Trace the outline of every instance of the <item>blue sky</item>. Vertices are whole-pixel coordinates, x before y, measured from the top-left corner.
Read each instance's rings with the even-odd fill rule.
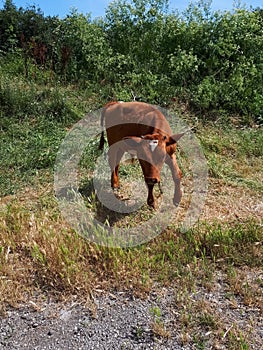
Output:
[[[39,6],[45,15],[59,15],[62,19],[67,14],[68,14],[71,8],[77,8],[79,12],[85,13],[91,13],[92,17],[103,16],[107,7],[111,1],[109,0],[13,0],[13,3],[19,8],[20,6],[25,8],[31,5]],[[233,2],[230,0],[213,0],[212,4],[212,8],[216,10],[231,10],[233,7]],[[170,0],[170,9],[178,9],[180,12],[186,8],[191,0]],[[247,7],[262,7],[262,0],[241,0],[241,4],[246,4]],[[0,0],[0,8],[2,8],[5,0]]]

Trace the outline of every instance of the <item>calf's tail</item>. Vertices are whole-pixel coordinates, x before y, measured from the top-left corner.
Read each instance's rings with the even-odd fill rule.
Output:
[[[100,140],[99,146],[99,150],[103,150],[105,141],[104,134],[104,125],[106,109],[111,106],[120,103],[117,101],[112,101],[110,102],[109,102],[104,106],[102,110],[100,123],[101,125],[101,131],[102,129]]]
[[[104,131],[102,131],[101,134],[99,146],[99,150],[103,150],[105,141],[104,135]]]
[[[100,127],[101,125],[101,134],[99,146],[99,150],[103,150],[105,141],[104,134],[104,129],[105,113],[105,107],[104,107],[101,114]]]

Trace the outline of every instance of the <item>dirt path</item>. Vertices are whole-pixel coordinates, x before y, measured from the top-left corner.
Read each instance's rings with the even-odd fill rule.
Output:
[[[187,311],[177,298],[172,287],[160,289],[151,293],[144,301],[123,293],[100,295],[99,290],[93,301],[94,309],[86,308],[76,302],[68,304],[60,304],[46,301],[37,303],[28,301],[29,306],[14,310],[9,310],[5,318],[0,318],[0,349],[26,349],[31,350],[42,349],[115,349],[169,349],[173,350],[186,349],[200,349],[202,343],[205,349],[229,349],[229,340],[234,344],[235,335],[237,344],[233,349],[239,349],[238,337],[243,337],[245,342],[249,343],[250,349],[261,350],[263,342],[263,316],[260,312],[260,308],[245,306],[240,297],[229,297],[229,290],[222,274],[218,273],[213,290],[209,292],[203,288],[200,288],[190,295],[187,303],[191,303],[192,315],[188,314],[189,321],[183,320],[183,316]],[[214,315],[215,324],[209,324],[209,320],[200,322],[192,327],[190,317],[193,320],[210,313]]]

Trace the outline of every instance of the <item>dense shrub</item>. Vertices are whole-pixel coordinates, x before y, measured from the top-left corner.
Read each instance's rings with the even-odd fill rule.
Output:
[[[262,90],[263,82],[263,36],[262,31],[263,13],[262,9],[237,8],[230,12],[211,11],[211,1],[200,1],[191,5],[183,14],[169,11],[167,0],[158,1],[154,0],[116,0],[110,3],[104,18],[96,20],[73,11],[63,19],[55,17],[45,17],[39,8],[16,9],[11,0],[6,1],[0,13],[0,29],[2,34],[0,42],[0,51],[2,63],[8,65],[7,55],[16,57],[17,63],[15,74],[24,74],[27,79],[41,79],[48,76],[65,83],[74,83],[97,94],[102,100],[115,98],[127,100],[131,98],[132,92],[148,102],[163,104],[169,104],[172,98],[187,102],[190,107],[203,113],[218,110],[243,116],[245,121],[251,118],[258,122],[263,122],[262,110],[263,102]],[[27,104],[27,91],[10,92],[10,87],[2,84],[0,97],[2,108],[16,108],[16,103],[20,105],[23,113],[23,104]],[[32,69],[33,65],[38,66],[39,70]]]

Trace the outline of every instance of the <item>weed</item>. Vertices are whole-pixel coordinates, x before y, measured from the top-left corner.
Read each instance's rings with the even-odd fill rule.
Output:
[[[155,306],[155,307],[150,308],[150,312],[154,317],[155,319],[159,320],[161,317],[161,311],[159,307]]]
[[[202,336],[198,335],[194,335],[193,337],[193,341],[195,345],[196,349],[201,350],[205,350],[206,346],[206,342],[205,338],[204,340]]]
[[[169,338],[171,335],[169,331],[166,328],[162,322],[158,322],[156,321],[151,323],[151,328],[154,334],[160,337],[165,338]]]
[[[231,350],[249,350],[249,346],[247,341],[244,336],[242,332],[235,329],[231,329],[228,335],[228,348]]]
[[[158,306],[154,306],[150,308],[150,313],[152,314],[153,318],[153,320],[151,324],[151,327],[154,334],[161,337],[168,338],[170,337],[170,333],[166,328],[163,321],[162,320],[162,315],[161,310]]]
[[[137,339],[142,339],[144,332],[144,331],[143,327],[139,326],[135,329],[134,333]]]
[[[199,323],[201,327],[203,327],[208,330],[213,329],[217,329],[217,322],[214,315],[208,312],[203,312],[199,317]]]

